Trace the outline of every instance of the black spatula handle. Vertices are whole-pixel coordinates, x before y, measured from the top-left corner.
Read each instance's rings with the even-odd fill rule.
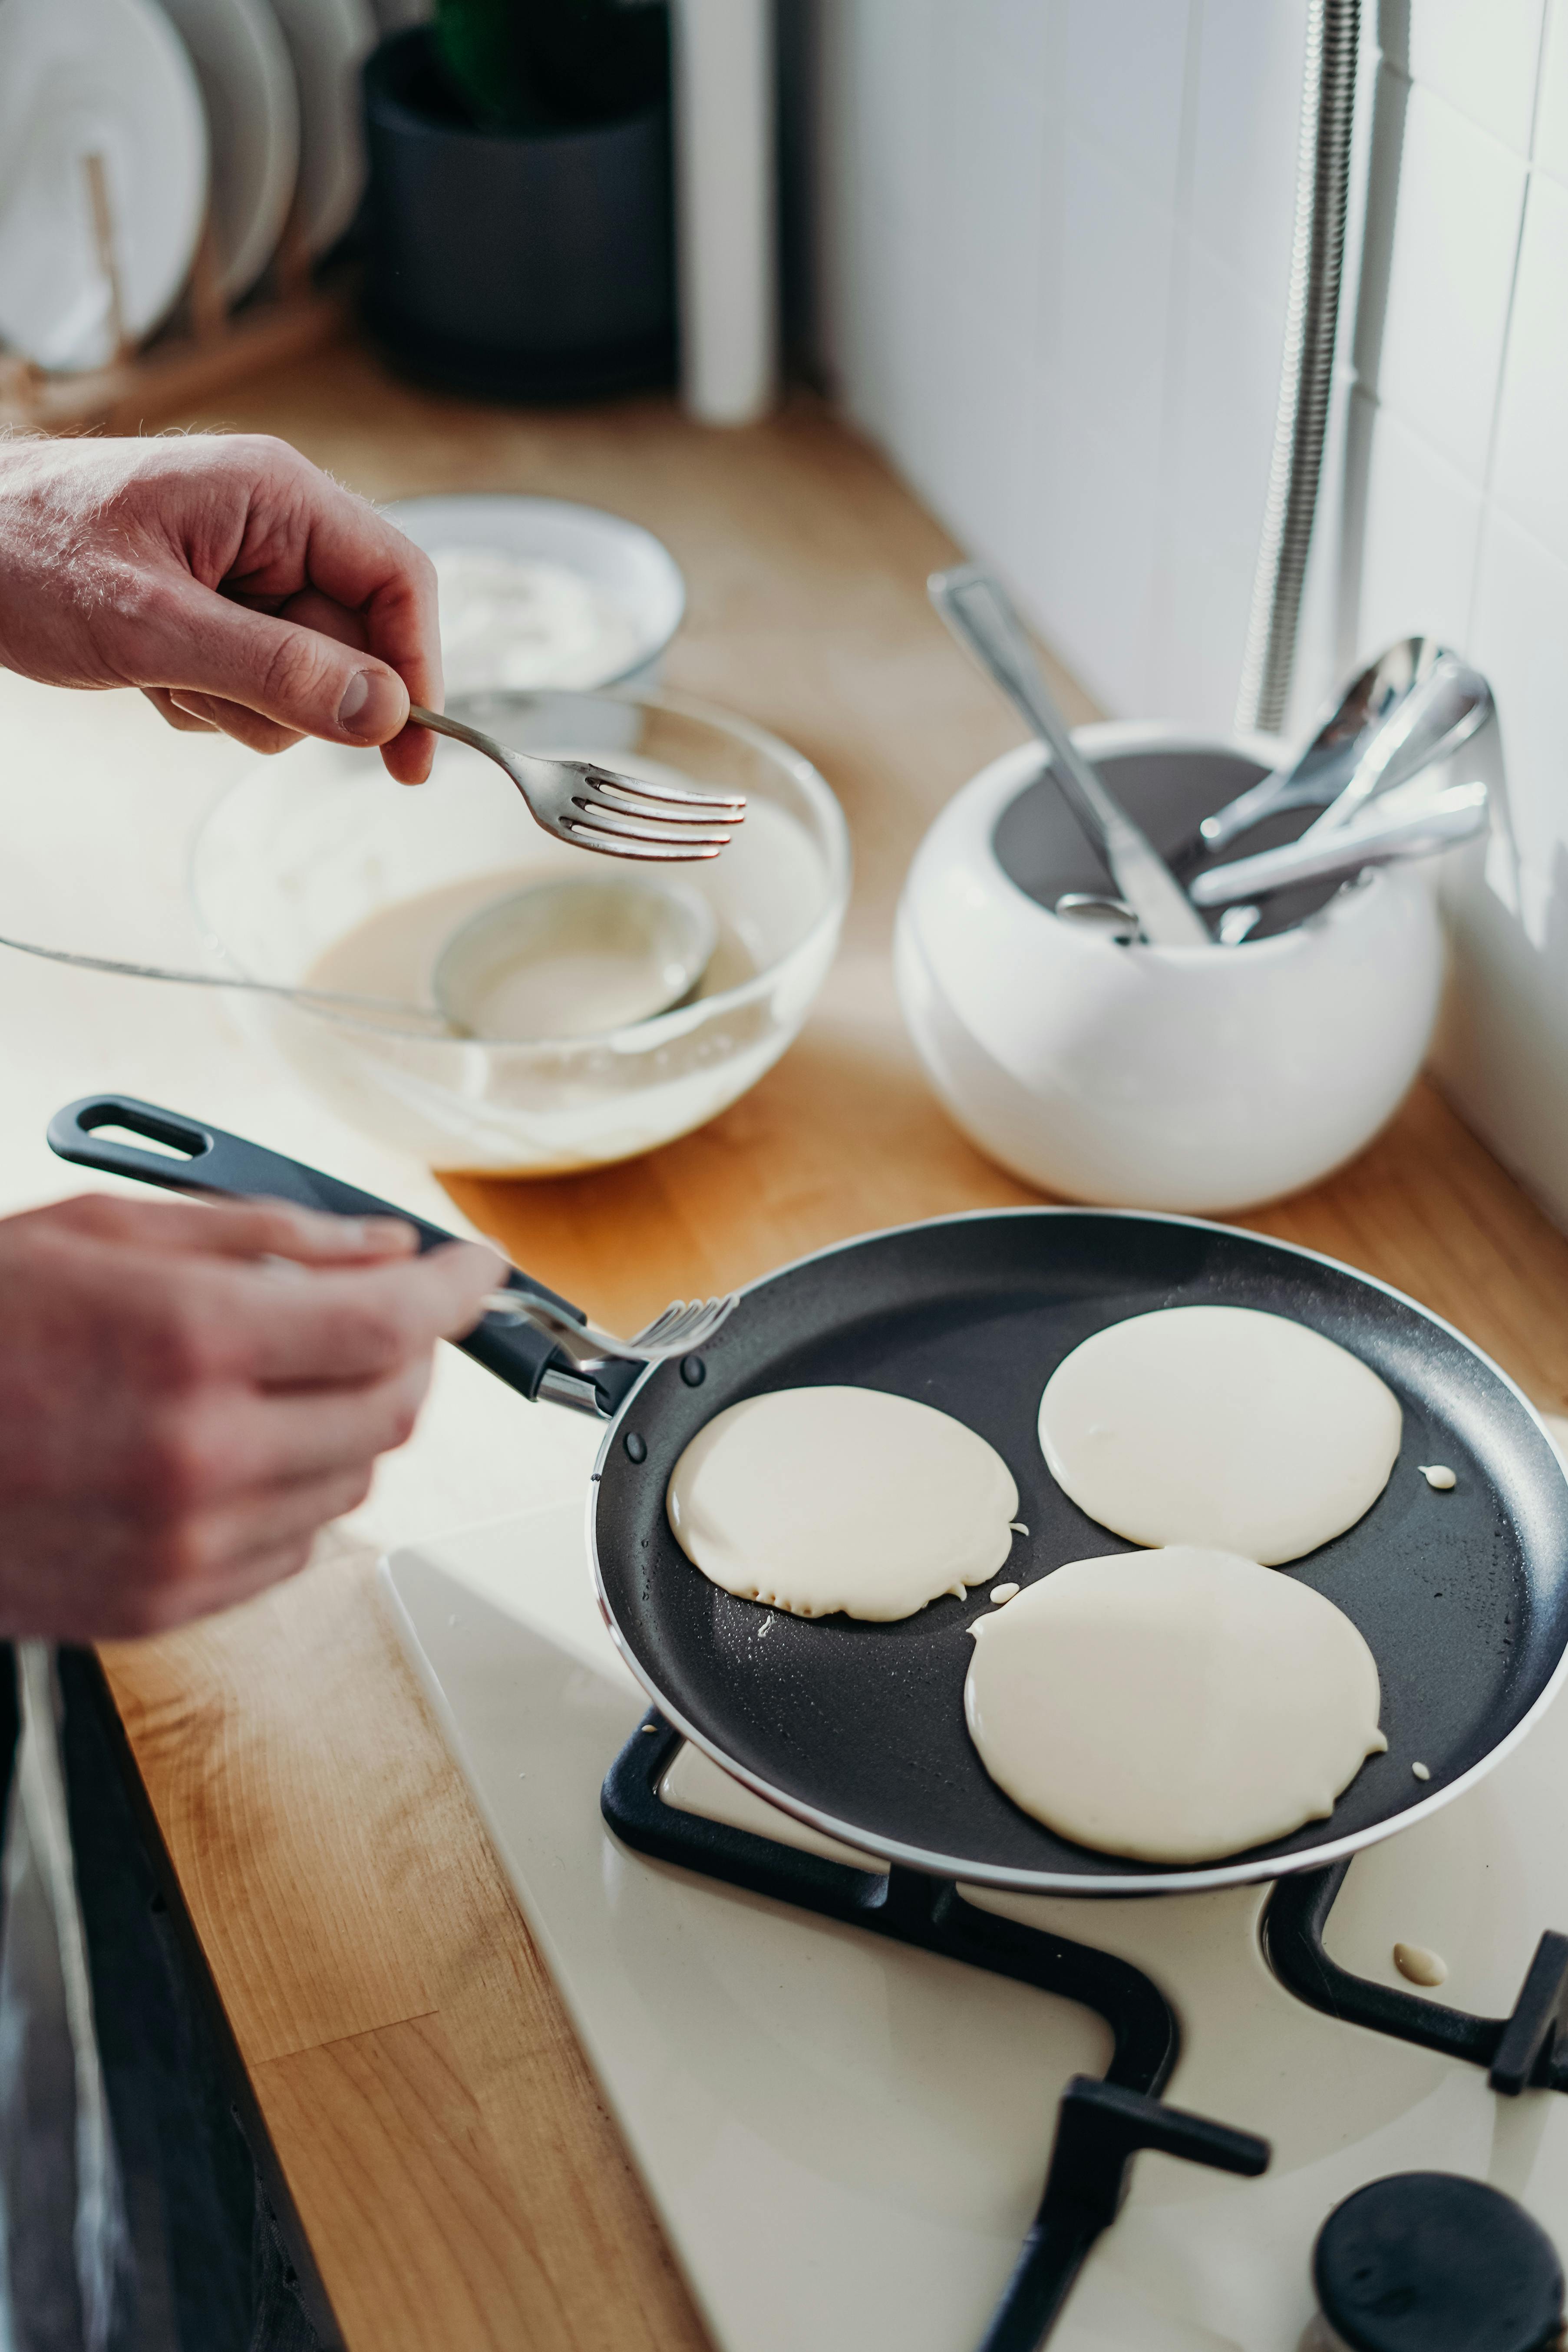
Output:
[[[244,1139],[169,1109],[128,1097],[106,1094],[82,1097],[57,1113],[47,1132],[51,1150],[68,1161],[173,1190],[244,1199],[266,1196],[346,1217],[392,1216],[415,1227],[424,1251],[458,1238],[445,1230],[343,1181]],[[489,1316],[458,1345],[531,1401],[547,1371],[574,1372],[571,1360],[545,1334],[521,1322]],[[514,1272],[508,1286],[530,1289],[553,1301],[576,1321],[584,1320],[583,1311],[531,1277]],[[101,1130],[112,1128],[138,1135],[164,1150],[146,1150]]]

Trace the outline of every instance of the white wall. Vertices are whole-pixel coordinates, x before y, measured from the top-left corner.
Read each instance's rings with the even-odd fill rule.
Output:
[[[1277,407],[1303,71],[1306,0],[818,0],[819,315],[824,362],[846,404],[961,541],[1004,569],[1047,635],[1110,710],[1226,726],[1236,705]],[[1357,110],[1357,165],[1337,382],[1291,716],[1299,726],[1352,659],[1415,629],[1441,634],[1487,670],[1501,708],[1500,826],[1488,856],[1461,862],[1446,882],[1456,937],[1456,984],[1436,1055],[1439,1076],[1469,1118],[1568,1224],[1568,0],[1386,0],[1370,1]]]
[[[1277,411],[1301,89],[1305,0],[821,0],[822,304],[826,363],[847,406],[962,540],[1002,564],[1047,634],[1097,697],[1114,711],[1228,720],[1235,702]]]

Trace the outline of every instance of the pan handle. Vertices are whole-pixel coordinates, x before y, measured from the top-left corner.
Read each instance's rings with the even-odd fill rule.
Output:
[[[422,1252],[458,1238],[442,1228],[321,1171],[243,1139],[173,1111],[132,1098],[106,1093],[80,1098],[55,1114],[47,1139],[57,1155],[77,1164],[172,1190],[243,1199],[265,1196],[342,1216],[394,1216],[416,1228]],[[541,1395],[612,1413],[640,1366],[614,1364],[587,1377],[546,1334],[524,1321],[488,1315],[458,1346],[531,1401]],[[578,1322],[584,1312],[529,1276],[513,1270],[507,1286],[543,1296]],[[145,1150],[122,1139],[127,1132],[163,1149]]]

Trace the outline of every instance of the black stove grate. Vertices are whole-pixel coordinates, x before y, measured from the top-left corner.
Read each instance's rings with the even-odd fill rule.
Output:
[[[1174,2066],[1181,2043],[1176,2016],[1157,1984],[1121,1958],[992,1914],[964,1900],[953,1884],[897,1864],[886,1872],[862,1871],[670,1806],[658,1793],[682,1738],[652,1711],[619,1753],[603,1784],[602,1809],[608,1825],[627,1846],[662,1861],[1058,1995],[1098,2013],[1112,2030],[1113,2053],[1104,2078],[1074,2077],[1062,2096],[1041,2205],[979,2352],[1034,2352],[1052,2328],[1091,2245],[1121,2208],[1136,2152],[1147,2147],[1233,2173],[1258,2175],[1269,2161],[1267,2141],[1163,2104],[1158,2095]]]
[[[1508,2096],[1536,2087],[1568,2092],[1568,1937],[1551,1930],[1542,1935],[1511,2015],[1503,2020],[1477,2017],[1426,1998],[1356,1976],[1331,1958],[1322,1942],[1327,1922],[1351,1866],[1349,1856],[1331,1867],[1279,1880],[1262,1916],[1264,1954],[1279,1981],[1301,2000],[1328,2015],[1487,2069],[1491,2088]]]
[[[601,1790],[605,1820],[625,1844],[661,1861],[1054,1993],[1099,2013],[1113,2033],[1112,2057],[1103,2078],[1074,2077],[1062,2096],[1040,2210],[978,2352],[1033,2352],[1053,2327],[1091,2245],[1121,2208],[1136,2152],[1149,2147],[1230,2172],[1256,2175],[1268,2167],[1268,2142],[1163,2104],[1159,2096],[1180,2054],[1180,2026],[1168,2000],[1155,1982],[1122,1958],[992,1914],[965,1900],[954,1884],[897,1864],[886,1872],[859,1870],[666,1804],[658,1790],[683,1738],[652,1710],[616,1759]],[[1568,2093],[1568,1936],[1543,1933],[1510,2018],[1486,2019],[1357,1976],[1330,1958],[1322,1939],[1351,1864],[1348,1857],[1330,1868],[1279,1879],[1260,1922],[1264,1953],[1276,1977],[1295,1997],[1329,2016],[1487,2069],[1491,2088],[1509,2096],[1537,2087]]]

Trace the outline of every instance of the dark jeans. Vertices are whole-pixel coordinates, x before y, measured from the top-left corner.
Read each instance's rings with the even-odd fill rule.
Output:
[[[64,1707],[62,1746],[79,1891],[88,1942],[97,2035],[123,2179],[134,2269],[113,2327],[113,2352],[323,2352],[338,2336],[316,2332],[306,2305],[331,2330],[331,2315],[314,2276],[302,2281],[284,2243],[274,2207],[287,2202],[226,2022],[184,1916],[172,1912],[161,1882],[156,1839],[100,1667],[90,1653],[61,1651],[58,1662]],[[9,1782],[17,1730],[15,1657],[0,1646],[0,1770]],[[13,2248],[13,2288],[25,2310],[26,2246]]]

